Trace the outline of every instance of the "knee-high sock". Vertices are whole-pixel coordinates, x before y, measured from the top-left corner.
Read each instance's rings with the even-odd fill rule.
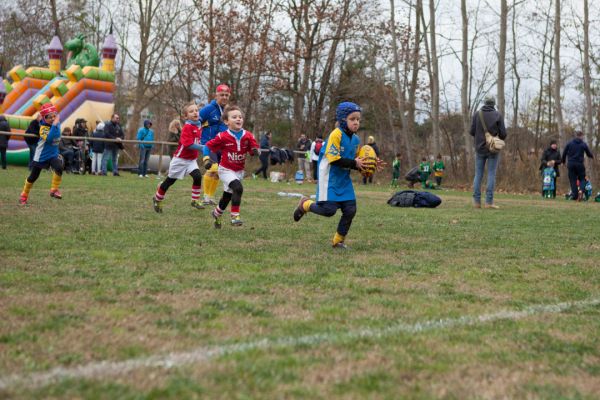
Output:
[[[59,187],[62,180],[62,176],[55,173],[53,173],[53,175],[51,185],[51,190],[57,190]]]
[[[25,181],[22,193],[22,196],[28,197],[30,191],[33,184],[34,183],[30,182],[26,179],[26,181]]]
[[[204,182],[203,183],[205,196],[209,198],[214,198],[219,180],[218,179],[213,177],[209,174],[205,174],[203,178]]]
[[[339,243],[340,243],[344,242],[345,236],[343,236],[336,232],[333,238],[332,244],[335,246],[336,245]]]

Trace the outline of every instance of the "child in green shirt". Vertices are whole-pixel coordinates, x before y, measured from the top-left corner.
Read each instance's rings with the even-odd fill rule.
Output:
[[[426,157],[423,157],[420,164],[419,165],[419,171],[421,179],[422,187],[424,189],[430,188],[429,177],[431,173],[432,167],[431,169],[431,164],[427,161]]]
[[[395,158],[392,164],[392,178],[391,187],[396,188],[398,187],[398,179],[400,178],[401,154],[397,153]]]
[[[438,154],[435,162],[433,166],[434,176],[435,176],[436,184],[439,188],[441,185],[442,179],[444,175],[445,166],[441,154]]]

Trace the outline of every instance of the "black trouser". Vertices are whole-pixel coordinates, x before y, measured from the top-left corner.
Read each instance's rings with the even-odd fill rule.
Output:
[[[318,162],[317,160],[313,160],[312,163],[312,168],[313,178],[316,182],[318,179]]]
[[[0,153],[1,165],[2,169],[6,169],[7,165],[7,161],[6,157],[7,147],[0,147]]]
[[[346,236],[350,228],[353,219],[356,214],[357,209],[355,200],[350,200],[348,201],[343,201],[339,202],[333,201],[322,201],[311,204],[310,211],[316,214],[328,217],[330,217],[334,215],[338,209],[342,209],[342,216],[338,224],[337,233],[342,236]]]
[[[34,183],[39,177],[42,169],[47,169],[47,164],[51,167],[54,173],[59,176],[62,176],[63,170],[63,163],[61,159],[56,157],[46,162],[41,163],[33,162],[32,169],[29,176],[26,180],[30,183]]]
[[[190,175],[193,179],[193,186],[201,186],[202,180],[202,175],[199,169],[194,169],[190,174]],[[167,177],[160,185],[160,188],[164,191],[162,192],[166,193],[170,186],[174,184],[177,180],[176,178]]]
[[[259,159],[261,163],[261,167],[255,171],[256,176],[262,172],[264,179],[267,179],[268,159],[269,153],[265,151],[260,153]]]
[[[578,192],[580,189],[583,193],[584,189],[586,172],[584,164],[570,162],[567,167],[568,169],[568,173],[571,189],[571,198],[575,200],[578,198]],[[577,187],[577,180],[579,180],[580,188]]]
[[[436,183],[438,187],[441,186],[442,181],[442,177],[440,176],[436,177],[435,176]]]
[[[233,180],[229,185],[229,187],[232,191],[232,193],[224,191],[218,206],[221,211],[224,211],[227,207],[231,200],[232,207],[239,207],[241,204],[241,199],[243,192],[243,186],[239,180]]]

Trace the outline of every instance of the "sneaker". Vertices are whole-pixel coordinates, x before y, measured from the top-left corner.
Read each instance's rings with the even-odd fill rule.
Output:
[[[342,250],[349,250],[349,247],[347,246],[342,242],[332,245],[333,249]]]
[[[500,209],[500,207],[492,203],[493,204],[486,204],[485,207],[487,209],[496,209],[494,210]]]
[[[148,175],[144,175],[144,178],[150,178],[150,176]]]
[[[473,206],[474,208],[479,209],[481,208],[481,203],[475,202],[474,201]]]
[[[19,205],[27,205],[28,197],[22,193],[19,199]]]
[[[113,176],[117,176],[120,177],[120,174],[118,173],[114,173]]]
[[[252,177],[255,181],[257,177],[258,176],[254,173],[252,173]]]
[[[191,206],[197,209],[205,209],[205,207],[202,203],[197,200],[192,200],[191,202]]]
[[[304,203],[309,200],[309,198],[304,196],[301,198],[295,211],[294,210],[293,218],[295,222],[298,222],[306,213],[304,210]]]
[[[62,199],[62,195],[60,191],[57,189],[53,189],[55,190],[51,190],[49,194],[51,198],[52,197],[58,199]]]
[[[214,210],[213,210],[211,214],[214,219],[214,225],[215,229],[221,229],[222,225],[222,215],[217,215]]]
[[[243,222],[239,215],[232,217],[231,221],[231,225],[234,226],[242,226],[243,224]]]
[[[153,195],[153,207],[155,212],[158,213],[162,213],[162,201],[157,200]]]
[[[139,178],[143,178],[144,176],[140,174],[141,175],[138,175]]]

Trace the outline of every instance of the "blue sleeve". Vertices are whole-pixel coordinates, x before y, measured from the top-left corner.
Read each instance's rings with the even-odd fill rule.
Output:
[[[143,128],[140,128],[137,133],[136,138],[138,140],[142,140],[142,136]]]
[[[213,107],[212,107],[210,103],[209,104],[201,109],[199,115],[201,122],[205,122],[208,121],[209,118]]]
[[[60,136],[61,129],[60,124],[56,125],[52,125],[50,128],[50,130],[46,139],[47,140],[45,141],[50,143],[54,140],[60,138],[61,134]]]
[[[202,151],[203,153],[205,152],[207,147],[206,146],[194,143],[194,144],[191,145],[187,147],[194,150]]]
[[[208,156],[210,156],[210,150],[208,146],[203,146],[203,157]]]

